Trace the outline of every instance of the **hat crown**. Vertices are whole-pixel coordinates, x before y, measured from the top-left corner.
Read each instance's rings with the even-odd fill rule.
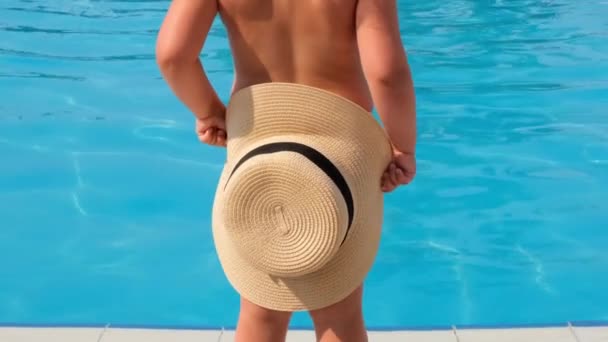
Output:
[[[348,231],[349,219],[348,206],[339,188],[328,175],[306,156],[290,150],[284,150],[248,158],[234,172],[226,184],[225,197],[228,204],[222,214],[226,229],[238,253],[253,266],[270,275],[287,278],[300,276],[311,273],[321,268],[336,254]]]

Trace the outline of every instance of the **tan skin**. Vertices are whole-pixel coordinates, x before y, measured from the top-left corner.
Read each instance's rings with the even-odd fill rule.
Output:
[[[199,57],[214,18],[219,15],[228,32],[235,68],[233,92],[254,84],[269,82],[285,82],[305,84],[330,91],[356,102],[369,111],[375,106],[393,145],[393,158],[379,184],[386,193],[412,181],[416,173],[415,149],[416,145],[416,117],[414,87],[405,51],[401,41],[395,0],[173,0],[158,35],[156,51],[157,61],[162,74],[172,91],[194,113],[196,132],[201,142],[214,146],[225,146],[227,134],[225,130],[225,107],[210,84]],[[329,307],[311,312],[318,341],[367,341],[362,309],[362,286],[345,299]],[[268,310],[241,298],[241,307],[236,333],[236,341],[284,341],[286,335],[291,313]]]

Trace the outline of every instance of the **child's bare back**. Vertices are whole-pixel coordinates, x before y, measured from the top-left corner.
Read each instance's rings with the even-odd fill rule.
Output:
[[[328,0],[318,1],[219,0],[219,14],[227,29],[235,63],[235,90],[258,83],[276,81],[300,83],[318,87],[335,92],[356,102],[368,110],[372,109],[372,101],[361,65],[357,40],[355,15],[357,8],[357,0]]]

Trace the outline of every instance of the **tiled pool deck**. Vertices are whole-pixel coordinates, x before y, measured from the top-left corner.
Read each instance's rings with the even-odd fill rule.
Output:
[[[569,324],[547,327],[532,327],[498,328],[473,327],[430,330],[379,331],[370,331],[369,336],[370,342],[414,341],[419,342],[608,342],[608,324],[589,323],[583,324]],[[110,326],[102,327],[37,327],[15,326],[0,326],[0,342],[7,342],[156,342],[198,342],[205,341],[218,342],[230,342],[235,340],[233,331],[210,330],[200,329],[161,329],[114,327]],[[287,342],[302,342],[315,341],[314,332],[305,330],[291,330],[288,335]]]

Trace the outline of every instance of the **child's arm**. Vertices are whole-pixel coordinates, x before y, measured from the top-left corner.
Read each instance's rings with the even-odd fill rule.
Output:
[[[218,11],[216,0],[173,0],[159,32],[156,47],[156,59],[162,75],[175,95],[191,110],[198,120],[199,137],[204,142],[216,145],[223,145],[222,139],[226,137],[224,123],[225,107],[212,87],[200,61],[199,56],[213,21]]]
[[[414,88],[411,73],[401,39],[396,4],[395,0],[359,0],[356,17],[358,43],[363,67],[372,95],[376,109],[395,148],[401,152],[414,155],[416,147],[416,106]]]

